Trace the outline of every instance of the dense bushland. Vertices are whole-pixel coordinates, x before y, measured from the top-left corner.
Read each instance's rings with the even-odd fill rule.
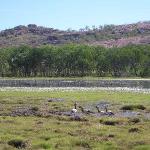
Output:
[[[0,49],[0,76],[29,77],[56,77],[89,76],[98,76],[105,77],[103,76],[122,77],[136,76],[139,77],[150,77],[150,45],[130,45],[120,48],[106,48],[97,46],[77,45],[71,44],[60,46],[52,46],[30,47],[26,46],[7,48]]]

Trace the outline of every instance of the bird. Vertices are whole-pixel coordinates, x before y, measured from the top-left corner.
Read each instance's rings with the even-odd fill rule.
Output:
[[[105,111],[101,110],[103,111],[100,111],[100,113],[105,114]]]
[[[78,110],[74,108],[70,111],[73,113],[76,113],[77,111]]]
[[[78,107],[81,109],[82,113],[87,113],[88,114],[93,113],[91,110],[87,109],[85,109],[81,106]]]
[[[99,114],[101,112],[98,106],[96,104],[96,108]]]
[[[77,102],[74,103],[74,108],[77,109]]]
[[[80,108],[82,112],[84,112],[84,108],[81,106],[78,107]]]
[[[104,111],[100,111],[100,109],[96,104],[96,108],[98,112],[99,113],[105,114],[104,113],[106,112]]]
[[[109,109],[106,113],[108,114],[106,115],[114,115],[114,113],[110,110]]]
[[[75,101],[74,106],[74,107],[71,111],[71,113],[76,113],[77,111],[77,103]]]
[[[96,108],[99,114],[100,113],[104,115],[114,115],[114,113],[110,110],[108,110],[108,108],[106,106],[104,107],[105,111],[102,110],[101,112],[100,109],[97,105]]]
[[[108,115],[114,115],[114,114],[110,109],[109,111],[106,105],[105,107],[105,114]]]
[[[104,106],[105,112],[108,112],[108,110],[107,106]]]

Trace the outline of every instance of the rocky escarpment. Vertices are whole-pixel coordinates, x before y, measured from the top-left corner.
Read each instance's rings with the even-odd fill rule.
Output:
[[[77,31],[69,29],[66,31],[38,26],[34,24],[30,24],[27,26],[20,25],[11,29],[7,29],[3,31],[0,32],[0,47],[4,47],[17,46],[24,45],[37,46],[51,44],[59,44],[74,43],[78,43],[94,45],[99,45],[107,47],[111,47],[115,46],[119,47],[124,46],[130,44],[150,44],[150,22],[139,22],[139,23],[123,25],[108,25],[96,27],[94,27],[91,29],[88,27],[86,27]]]

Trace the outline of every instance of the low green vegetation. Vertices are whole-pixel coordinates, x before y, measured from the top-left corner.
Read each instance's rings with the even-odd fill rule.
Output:
[[[65,77],[83,77],[87,76],[98,77],[150,77],[150,45],[129,45],[124,47],[118,48],[107,48],[96,46],[79,45],[73,44],[67,44],[69,45],[55,46],[50,46],[34,47],[23,46],[14,48],[6,48],[0,49],[0,76],[5,77]]]
[[[144,110],[146,108],[142,105],[126,105],[124,106],[120,109],[125,110],[130,110],[139,109]]]
[[[94,112],[96,112],[95,105],[101,102],[105,102],[111,105],[109,107],[115,114],[119,111],[126,111],[120,109],[124,106],[132,106],[133,110],[139,112],[137,113],[145,114],[150,112],[150,94],[120,92],[100,91],[59,91],[43,92],[7,91],[1,91],[0,94],[0,149],[5,150],[25,149],[42,150],[46,149],[51,150],[57,149],[64,150],[89,150],[104,150],[108,149],[115,150],[128,150],[146,150],[150,149],[150,120],[144,116],[134,117],[128,117],[120,116],[116,117],[110,116],[106,116],[96,117],[91,114],[86,114],[79,120],[69,116],[56,114],[45,115],[46,112],[69,112],[74,106],[74,102],[76,101],[78,105],[85,107],[92,107]],[[22,109],[29,108],[31,114],[26,115],[26,114],[17,115]],[[55,101],[47,102],[52,97]],[[34,115],[38,112],[41,112],[41,115]],[[145,109],[139,109],[142,105]],[[60,101],[56,101],[58,97]],[[79,109],[78,111],[80,114],[81,112]]]

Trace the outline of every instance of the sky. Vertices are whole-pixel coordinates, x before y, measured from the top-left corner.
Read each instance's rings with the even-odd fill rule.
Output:
[[[78,29],[83,28],[86,26],[92,27],[92,25],[99,26],[99,25],[114,24],[119,25],[117,24],[122,24],[135,23],[141,21],[150,21],[150,0],[0,0],[0,30],[2,30],[14,27],[20,25],[36,24],[39,26],[50,27],[65,30],[69,28],[74,29]]]

